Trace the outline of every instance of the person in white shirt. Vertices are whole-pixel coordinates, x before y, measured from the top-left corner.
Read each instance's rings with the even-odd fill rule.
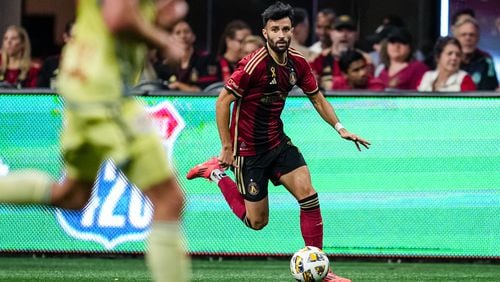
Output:
[[[450,92],[473,91],[477,89],[470,75],[466,72],[460,69],[460,64],[463,54],[460,43],[455,37],[440,37],[437,41],[434,47],[434,52],[437,66],[435,70],[429,71],[425,73],[418,87],[418,91],[431,91]]]

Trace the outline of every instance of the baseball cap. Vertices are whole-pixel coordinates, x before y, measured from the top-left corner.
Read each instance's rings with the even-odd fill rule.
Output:
[[[387,38],[388,42],[395,43],[401,43],[411,45],[412,43],[412,36],[408,29],[404,28],[397,28],[390,33]]]
[[[393,32],[398,28],[392,25],[385,25],[387,26],[382,26],[380,30],[376,29],[379,30],[373,34],[367,36],[366,39],[366,40],[372,44],[377,44],[381,42],[381,41],[385,39]]]
[[[343,29],[344,28],[352,30],[356,30],[357,28],[355,21],[353,20],[351,16],[347,15],[340,15],[340,16],[336,18],[333,24],[333,28],[337,30],[339,29]]]

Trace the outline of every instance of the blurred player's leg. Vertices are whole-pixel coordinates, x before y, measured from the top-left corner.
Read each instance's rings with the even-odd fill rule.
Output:
[[[32,170],[19,170],[21,171],[16,171],[0,178],[0,203],[27,204],[49,204],[51,197],[51,190],[54,182],[49,175],[40,171]]]
[[[149,243],[146,255],[146,261],[152,273],[154,281],[179,281],[184,282],[190,280],[190,261],[185,253],[179,223],[184,203],[184,197],[182,191],[173,177],[168,180],[149,189],[144,193],[149,197],[154,207],[153,221],[149,238]]]
[[[190,259],[185,253],[180,223],[184,202],[184,195],[177,181],[174,171],[169,163],[166,152],[155,130],[150,123],[140,127],[135,126],[138,122],[147,118],[141,104],[134,102],[126,105],[123,114],[124,120],[128,121],[129,129],[128,131],[136,136],[129,145],[130,158],[122,170],[132,183],[136,184],[152,202],[153,208],[153,220],[149,237],[147,250],[145,256],[147,264],[155,281],[177,281],[184,282],[190,279]]]
[[[53,205],[61,208],[74,209],[80,209],[84,207],[90,197],[92,185],[92,182],[87,182],[75,181],[66,179],[62,184],[56,182],[46,173],[41,171],[25,169],[13,172],[4,177],[0,177],[0,203],[25,204],[38,204]]]

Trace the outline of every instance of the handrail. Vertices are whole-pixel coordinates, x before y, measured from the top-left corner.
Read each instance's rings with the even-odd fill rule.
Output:
[[[421,92],[415,91],[393,90],[380,92],[368,91],[360,91],[324,91],[325,96],[346,97],[351,97],[355,96],[364,97],[488,97],[493,98],[500,97],[500,92],[496,91],[481,91],[459,92]],[[132,90],[131,94],[135,96],[186,96],[190,97],[211,96],[219,96],[219,91],[200,92],[186,92],[166,90]],[[0,95],[31,95],[35,94],[50,95],[58,94],[53,89],[43,88],[25,88],[23,89],[0,89]],[[303,92],[298,88],[294,88],[290,92],[289,96],[304,96]]]

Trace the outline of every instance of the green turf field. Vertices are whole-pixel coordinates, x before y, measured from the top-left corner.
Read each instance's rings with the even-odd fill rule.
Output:
[[[0,281],[151,281],[143,259],[91,258],[41,258],[19,257],[0,257]],[[370,262],[348,262],[342,261],[332,265],[336,272],[357,281],[500,281],[500,268],[499,264],[471,263],[404,263]],[[288,271],[288,261],[284,259],[254,260],[244,259],[246,260],[226,259],[222,260],[194,259],[193,264],[193,281],[266,281],[270,282],[283,281],[293,281]]]

